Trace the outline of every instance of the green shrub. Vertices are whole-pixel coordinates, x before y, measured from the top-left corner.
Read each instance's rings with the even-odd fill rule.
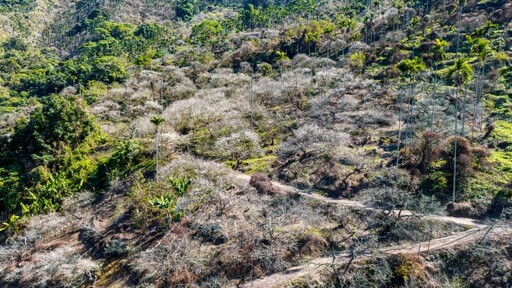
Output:
[[[442,171],[434,171],[422,177],[420,181],[419,189],[425,194],[430,195],[440,195],[446,192],[448,187],[447,174]]]
[[[142,227],[147,227],[156,224],[161,227],[167,227],[171,221],[179,221],[185,214],[178,205],[178,201],[190,188],[192,181],[186,177],[178,178],[171,178],[163,179],[160,182],[145,180],[138,181],[132,188],[129,195],[133,203],[135,203],[135,207],[132,219],[137,226]]]
[[[163,35],[164,31],[164,29],[161,25],[154,23],[144,23],[137,27],[137,28],[135,32],[134,33],[135,36],[140,36],[146,39],[155,39]]]
[[[115,258],[123,256],[127,254],[128,250],[128,244],[126,240],[116,239],[112,239],[114,240],[109,241],[106,245],[103,252],[105,256],[111,258]]]
[[[108,187],[111,181],[117,178],[125,175],[138,169],[141,164],[151,159],[149,153],[145,148],[141,142],[133,140],[126,141],[122,141],[113,148],[113,152],[110,156],[99,161],[96,171],[93,172],[89,181],[89,189],[100,191]]]

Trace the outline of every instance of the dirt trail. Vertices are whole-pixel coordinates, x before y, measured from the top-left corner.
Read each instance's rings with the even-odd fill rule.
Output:
[[[357,207],[368,210],[380,211],[381,210],[365,204],[359,201],[344,199],[334,199],[323,196],[322,195],[306,193],[294,187],[287,185],[274,181],[272,181],[272,185],[278,188],[285,193],[292,194],[297,194],[301,196],[317,200],[325,203],[338,204],[343,206],[352,207]],[[461,225],[469,226],[479,228],[483,228],[488,226],[485,223],[479,220],[470,218],[456,217],[436,215],[426,215],[422,218],[433,220],[445,222],[450,222],[455,223]],[[239,173],[237,177],[246,181],[250,181],[250,176],[245,174]],[[410,211],[402,210],[401,215],[406,216],[414,214]],[[391,212],[395,214],[399,212],[396,210]]]
[[[438,221],[449,222],[472,227],[472,229],[456,233],[452,235],[423,242],[418,243],[406,244],[383,247],[376,250],[370,255],[363,256],[357,259],[363,259],[378,254],[387,254],[389,255],[402,253],[411,254],[444,249],[477,241],[486,235],[490,230],[491,226],[475,219],[433,215],[426,215],[422,218]],[[283,272],[272,274],[260,279],[255,280],[241,285],[241,287],[260,287],[265,288],[274,287],[284,284],[289,281],[300,277],[317,273],[322,266],[334,264],[342,265],[350,260],[350,254],[347,252],[340,252],[332,256],[315,258],[303,265],[292,267]],[[309,194],[301,191],[293,187],[272,181],[272,184],[280,189],[283,193],[294,194],[298,194],[304,197],[310,198],[327,203],[337,204],[350,207],[357,207],[370,210],[380,210],[358,201],[343,199],[333,199],[315,194]],[[512,225],[500,227],[492,227],[492,233],[507,234],[512,234]],[[237,177],[246,181],[250,181],[250,176],[243,174],[238,174]],[[402,215],[412,215],[411,211],[402,211]],[[394,214],[398,211],[392,211]]]
[[[376,250],[372,253],[355,259],[358,260],[365,259],[379,254],[390,255],[403,253],[405,254],[424,253],[428,251],[433,251],[450,248],[459,245],[463,245],[477,241],[486,235],[488,229],[474,228],[469,230],[461,232],[445,237],[417,243],[384,247]],[[341,266],[346,265],[350,259],[350,254],[346,252],[341,252],[333,256],[316,258],[303,265],[290,268],[283,272],[272,274],[260,279],[255,280],[241,285],[240,287],[253,288],[263,288],[278,287],[290,281],[307,275],[312,276],[320,271],[321,268],[330,265],[336,265]],[[498,234],[502,235],[512,233],[512,226],[506,227],[495,227],[491,233]]]

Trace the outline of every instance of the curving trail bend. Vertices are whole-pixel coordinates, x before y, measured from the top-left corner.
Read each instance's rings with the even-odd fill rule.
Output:
[[[512,236],[512,224],[500,227],[495,227],[485,223],[476,219],[468,218],[434,215],[425,215],[423,219],[430,219],[443,222],[449,222],[472,227],[471,229],[428,241],[381,247],[369,254],[362,256],[356,259],[364,259],[379,254],[390,255],[403,253],[407,254],[420,253],[445,249],[458,245],[462,245],[478,241],[491,232],[496,234]],[[342,265],[350,262],[351,255],[346,252],[340,252],[330,256],[320,257],[312,259],[307,263],[299,266],[292,267],[282,272],[272,274],[237,286],[242,287],[260,288],[278,287],[294,279],[318,273],[321,268],[330,265]],[[352,207],[357,207],[369,210],[380,210],[358,201],[343,199],[333,199],[319,195],[306,193],[298,189],[272,180],[272,184],[284,193],[291,195],[298,195],[320,201],[325,203],[329,203]],[[239,173],[236,177],[247,182],[250,180],[250,176]],[[411,211],[402,211],[402,215],[412,215]],[[399,211],[391,211],[395,214]]]

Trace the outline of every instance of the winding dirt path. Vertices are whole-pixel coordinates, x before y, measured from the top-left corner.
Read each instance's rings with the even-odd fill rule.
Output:
[[[429,251],[435,251],[445,249],[459,245],[463,245],[477,241],[486,235],[488,229],[474,228],[469,230],[461,232],[445,237],[423,242],[412,244],[407,244],[384,247],[376,250],[370,254],[365,255],[355,259],[355,261],[369,258],[378,255],[408,254],[421,253]],[[294,279],[307,276],[311,277],[321,271],[321,269],[332,265],[342,266],[347,264],[350,260],[350,254],[345,252],[341,252],[332,256],[315,258],[303,265],[292,267],[283,272],[272,274],[260,279],[245,283],[238,287],[255,288],[262,288],[279,287]],[[507,227],[498,227],[494,228],[492,233],[502,235],[507,234],[512,237],[512,227]]]
[[[343,199],[334,199],[316,194],[311,194],[304,192],[297,188],[274,181],[271,181],[272,185],[276,187],[281,191],[290,195],[296,194],[304,197],[317,200],[326,203],[336,204],[349,207],[356,207],[368,210],[377,211],[381,211],[381,209],[366,205],[362,202],[353,200]],[[488,227],[485,223],[479,220],[470,218],[456,217],[437,215],[424,215],[423,219],[437,220],[443,222],[450,222],[462,225],[480,228]],[[239,173],[235,176],[242,180],[249,182],[251,176]],[[401,216],[408,216],[413,215],[413,212],[406,210],[401,210]],[[400,211],[395,210],[390,212],[395,215]]]
[[[407,254],[420,253],[449,248],[458,245],[462,245],[474,242],[480,240],[491,232],[495,234],[512,236],[512,224],[498,227],[493,227],[479,220],[468,218],[433,215],[426,215],[422,218],[445,222],[450,222],[471,227],[471,229],[453,234],[448,236],[418,243],[412,243],[382,247],[375,250],[371,253],[355,259],[358,260],[363,259],[380,254],[390,255],[402,253]],[[237,287],[265,288],[278,287],[290,281],[307,275],[311,276],[318,273],[322,268],[331,265],[342,265],[350,262],[351,255],[347,252],[340,252],[330,256],[314,258],[307,263],[299,266],[292,267],[283,272],[272,274],[260,279],[245,283]],[[329,203],[352,207],[357,207],[369,210],[380,210],[358,201],[343,199],[333,199],[315,194],[309,194],[287,185],[278,182],[272,181],[273,185],[283,192],[291,195],[295,194],[320,201],[325,203]],[[249,182],[250,176],[243,174],[237,174],[237,178]],[[412,211],[402,211],[402,215],[412,215]],[[399,211],[391,211],[395,214]]]

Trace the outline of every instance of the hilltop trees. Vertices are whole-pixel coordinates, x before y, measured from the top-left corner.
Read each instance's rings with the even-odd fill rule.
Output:
[[[31,214],[58,211],[22,222],[24,232],[9,238],[7,251],[0,245],[0,286],[64,285],[85,286],[119,280],[130,285],[221,287],[250,284],[246,282],[319,258],[323,276],[330,269],[337,278],[333,285],[357,287],[438,285],[436,265],[446,252],[427,257],[388,257],[380,252],[417,254],[412,242],[439,239],[433,247],[440,249],[452,232],[461,232],[467,242],[478,235],[444,217],[426,216],[437,212],[437,201],[448,202],[454,188],[458,207],[471,207],[471,216],[491,217],[510,202],[510,100],[512,68],[490,57],[497,50],[510,55],[510,27],[504,20],[508,8],[493,12],[505,1],[467,4],[468,17],[459,21],[460,6],[448,2],[446,18],[437,1],[419,1],[211,0],[146,1],[130,3],[97,0],[39,1],[35,14],[43,20],[25,25],[25,13],[0,16],[0,37],[17,32],[16,38],[0,40],[0,224],[0,230]],[[487,134],[465,139],[474,85],[473,118],[478,117],[475,106],[481,104],[490,124]],[[332,285],[320,278],[316,284],[305,276],[299,281],[288,281],[297,286]],[[77,256],[85,258],[91,265],[65,260]],[[474,30],[488,19],[500,20],[497,30],[490,22]],[[336,256],[331,264],[324,262],[326,252]],[[56,255],[63,259],[47,266],[48,259]],[[5,21],[21,26],[4,28]],[[55,8],[59,14],[45,16]],[[477,78],[471,83],[472,68]]]

